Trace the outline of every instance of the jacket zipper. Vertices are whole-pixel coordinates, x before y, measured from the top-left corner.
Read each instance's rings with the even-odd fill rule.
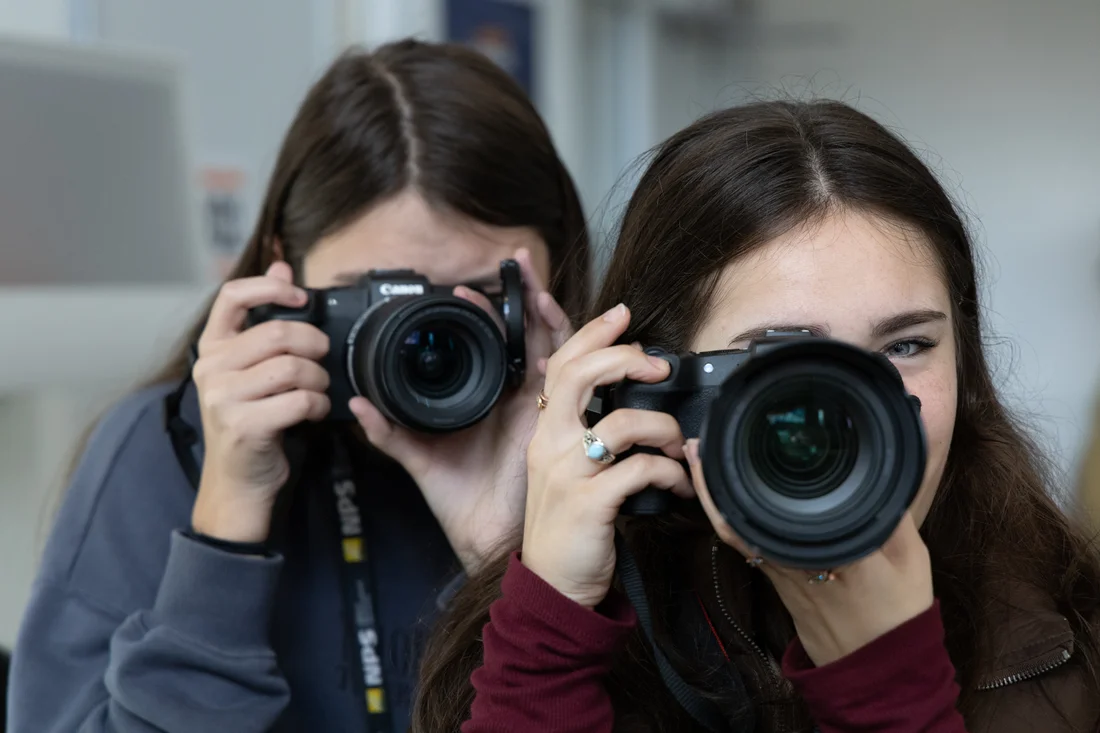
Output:
[[[764,662],[777,692],[781,692],[782,684],[779,677],[776,663],[770,656],[766,655],[759,645],[748,635],[742,627],[732,616],[725,605],[719,583],[719,578],[717,562],[718,540],[716,537],[711,549],[712,561],[712,577],[717,601],[720,609],[725,619],[743,640]],[[780,733],[787,733],[786,723],[780,721]]]
[[[1063,649],[1057,658],[1002,678],[993,682],[977,686],[977,690],[993,690],[1031,679],[1051,671],[1061,666],[1070,660],[1072,655],[1070,651]]]

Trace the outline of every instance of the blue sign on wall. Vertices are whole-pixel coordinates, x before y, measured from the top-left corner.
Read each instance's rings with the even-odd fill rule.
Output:
[[[522,2],[502,0],[447,0],[447,40],[468,45],[482,52],[517,79],[529,95],[533,95],[533,62],[532,39],[533,9]]]

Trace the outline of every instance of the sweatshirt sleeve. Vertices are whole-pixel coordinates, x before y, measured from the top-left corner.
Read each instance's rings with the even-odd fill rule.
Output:
[[[120,620],[113,612],[48,583],[36,586],[14,654],[10,730],[14,733],[109,733],[169,733],[204,730],[270,731],[290,696],[267,641],[269,610],[281,563],[280,558],[250,558],[219,551],[177,534],[173,538],[166,571],[153,606]]]
[[[823,733],[966,733],[964,721],[956,706],[959,689],[955,681],[955,671],[944,645],[944,630],[937,600],[928,610],[845,657],[821,667],[815,667],[797,638],[787,649],[782,664],[784,674],[792,682],[807,704],[812,717]]]
[[[490,608],[490,622],[483,628],[484,663],[471,677],[476,694],[471,709],[471,718],[462,727],[463,733],[606,733],[613,729],[614,714],[603,682],[614,656],[637,621],[629,602],[613,592],[597,610],[586,609],[567,598],[525,567],[514,553],[502,583],[502,596]]]
[[[268,640],[275,591],[282,566],[282,558],[235,555],[188,538],[173,530],[187,525],[194,493],[179,470],[160,422],[159,399],[132,400],[110,414],[97,428],[71,482],[45,550],[13,652],[9,702],[8,733],[191,733],[198,731],[270,733],[289,701],[289,690]]]

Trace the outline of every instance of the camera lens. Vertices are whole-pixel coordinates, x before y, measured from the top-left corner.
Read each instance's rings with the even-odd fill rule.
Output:
[[[484,310],[450,294],[389,299],[378,304],[363,315],[349,334],[348,352],[348,377],[356,392],[367,397],[391,421],[419,432],[448,432],[462,429],[482,420],[491,410],[504,390],[506,375],[506,346],[499,328]]]
[[[700,456],[710,496],[730,527],[746,544],[777,564],[817,570],[845,565],[881,547],[894,529],[919,487],[925,468],[925,444],[919,415],[895,368],[880,356],[830,339],[806,338],[769,346],[759,353],[746,353],[741,364],[722,382],[700,429]]]
[[[404,375],[412,391],[431,399],[443,399],[453,396],[469,379],[472,366],[468,343],[449,324],[437,321],[411,330],[404,338],[400,356],[404,369]]]
[[[747,419],[746,434],[750,458],[762,480],[778,492],[791,498],[806,499],[822,496],[836,489],[849,475],[853,466],[858,439],[852,419],[839,402],[824,395],[801,390],[791,394],[766,398],[774,401],[764,403],[757,414]]]

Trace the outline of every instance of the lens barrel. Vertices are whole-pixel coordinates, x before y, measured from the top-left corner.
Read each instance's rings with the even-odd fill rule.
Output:
[[[773,344],[753,355],[724,381],[711,405],[701,430],[700,454],[709,493],[728,524],[754,551],[784,566],[812,569],[832,568],[847,564],[879,548],[893,532],[920,485],[925,468],[926,450],[918,403],[906,393],[900,376],[887,359],[835,340],[808,338]]]
[[[366,397],[391,421],[418,432],[433,433],[457,431],[475,424],[489,414],[504,389],[506,377],[506,345],[499,328],[484,310],[455,296],[441,295],[388,299],[365,312],[349,333],[347,348],[349,378],[357,393]]]

